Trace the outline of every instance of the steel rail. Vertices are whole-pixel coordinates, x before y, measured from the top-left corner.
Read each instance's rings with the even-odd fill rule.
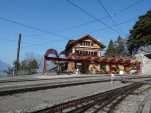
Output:
[[[133,87],[131,88],[132,87],[128,87],[128,89],[126,89],[126,86],[124,90],[122,89],[118,89],[114,90],[110,93],[105,95],[104,100],[96,100],[99,102],[94,103],[91,108],[90,106],[88,110],[86,110],[86,109],[82,111],[81,109],[81,111],[83,112],[75,112],[71,111],[68,113],[86,113],[84,112],[89,113],[96,113],[100,110],[106,106],[110,104],[112,105],[110,107],[109,111],[106,113],[111,113],[111,112],[114,108],[116,104],[117,104],[126,97],[129,91],[126,91],[128,90],[132,91]],[[112,101],[115,101],[114,104],[111,104],[112,103]],[[96,104],[98,107],[99,108],[95,108]],[[134,88],[136,88],[135,86]],[[80,108],[82,109],[84,108]],[[121,98],[118,98],[119,97]],[[95,109],[92,109],[93,108]]]
[[[65,77],[61,77],[61,76],[57,78],[58,77],[54,78],[29,78],[21,79],[23,78],[19,79],[16,79],[12,77],[10,77],[10,78],[5,80],[4,78],[4,80],[0,79],[0,84],[3,83],[16,82],[20,82],[33,81],[39,81],[52,80],[65,79],[79,78],[89,78],[93,77],[91,78],[98,77],[96,78],[101,77],[103,76],[101,76],[95,75],[91,76],[93,75],[83,76],[82,77],[82,73],[81,76],[77,76]],[[106,74],[102,74],[104,77],[104,75],[108,75]],[[56,76],[58,76],[57,74]]]
[[[126,86],[114,89],[101,93],[100,93],[93,95],[81,98],[74,100],[73,100],[56,105],[47,108],[42,110],[31,112],[29,113],[84,113],[96,105],[100,106],[96,109],[94,109],[92,113],[96,113],[103,108],[114,101],[117,97],[121,97],[115,102],[115,105],[117,104],[130,93],[143,85],[143,83],[136,82],[138,83],[133,83]],[[115,106],[113,105],[110,105],[111,108],[108,113],[109,113],[113,110]]]
[[[111,80],[109,79],[104,80],[98,79],[100,80],[96,79],[92,79],[94,80],[82,80],[78,81],[62,82],[58,82],[48,83],[44,83],[31,85],[27,85],[20,87],[21,86],[17,86],[9,88],[9,86],[6,90],[6,88],[4,89],[0,89],[0,96],[10,95],[14,94],[27,92],[41,90],[52,89],[57,88],[68,87],[81,85],[90,84],[105,82],[109,82]]]

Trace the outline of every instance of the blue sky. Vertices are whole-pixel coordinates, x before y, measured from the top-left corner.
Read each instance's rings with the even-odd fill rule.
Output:
[[[49,48],[54,48],[60,51],[64,49],[65,45],[69,39],[76,39],[84,35],[89,34],[95,37],[100,40],[103,44],[107,45],[110,39],[114,40],[120,35],[123,37],[128,37],[129,31],[135,23],[137,21],[138,17],[146,13],[151,7],[151,0],[101,0],[105,7],[111,15],[115,23],[112,22],[111,19],[100,5],[99,5],[97,0],[70,0],[90,13],[94,16],[113,28],[118,32],[118,33],[108,28],[82,12],[77,8],[68,3],[66,0],[0,0],[0,59],[9,64],[11,64],[16,58],[17,39],[18,33],[22,33],[21,55],[21,59],[25,58],[27,53],[33,53],[37,55],[43,55],[45,51]],[[1,17],[7,19],[12,20],[43,30],[44,32],[42,32],[24,27],[7,21],[2,20]],[[138,2],[134,5],[132,4]],[[45,32],[47,31],[50,33]]]

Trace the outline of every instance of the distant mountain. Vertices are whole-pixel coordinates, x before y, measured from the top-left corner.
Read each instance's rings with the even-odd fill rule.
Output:
[[[2,61],[0,59],[0,71],[3,71],[8,69],[9,65],[8,65]]]

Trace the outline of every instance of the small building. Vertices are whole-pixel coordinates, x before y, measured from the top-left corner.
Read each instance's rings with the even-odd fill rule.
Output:
[[[141,66],[142,74],[146,74],[149,75],[150,74],[151,60],[151,45],[145,45],[147,46],[142,46],[138,48],[138,49],[135,53],[135,55],[140,62],[141,62]]]
[[[101,50],[102,50],[106,47],[103,44],[94,37],[90,35],[86,35],[76,40],[69,40],[65,48],[65,53],[66,57],[71,58],[79,59],[90,56],[91,58],[96,57],[100,57],[101,55]],[[100,66],[99,65],[92,62],[84,62],[78,63],[72,62],[68,62],[67,66],[67,70],[68,72],[72,72],[72,73],[76,71],[77,69],[82,73],[87,73],[91,72],[92,73],[97,73],[95,72],[99,71]],[[92,69],[93,68],[95,69]]]

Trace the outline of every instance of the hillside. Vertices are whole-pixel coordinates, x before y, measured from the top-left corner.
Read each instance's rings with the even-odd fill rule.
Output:
[[[8,65],[1,60],[0,61],[0,71],[3,71],[8,69]]]

